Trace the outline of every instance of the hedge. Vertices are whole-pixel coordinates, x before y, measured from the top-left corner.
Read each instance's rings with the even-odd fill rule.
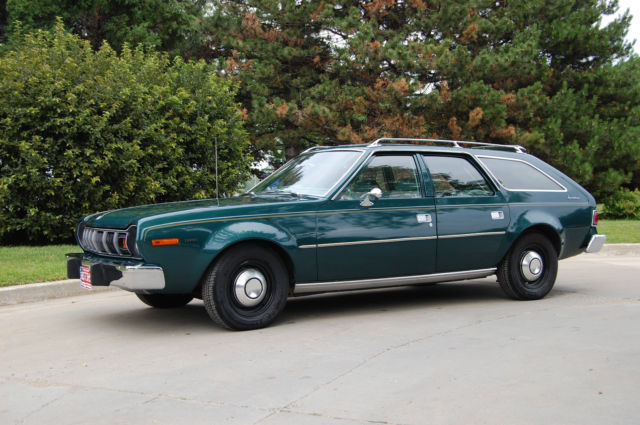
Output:
[[[97,52],[88,43],[68,33],[59,22],[53,31],[14,35],[18,45],[15,50],[0,57],[0,218],[0,244],[16,244],[69,241],[78,218],[89,213],[147,203],[211,197],[216,195],[214,143],[217,139],[219,154],[220,193],[232,192],[247,178],[249,167],[248,142],[238,105],[234,101],[236,89],[232,83],[217,75],[203,62],[186,62],[140,48],[132,50],[125,46],[119,55],[105,43]]]

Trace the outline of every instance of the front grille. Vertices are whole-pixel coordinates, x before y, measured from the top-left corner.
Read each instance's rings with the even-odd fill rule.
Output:
[[[102,255],[128,257],[137,257],[137,250],[135,246],[135,240],[136,228],[133,226],[126,230],[93,228],[80,226],[78,229],[78,241],[83,250]]]

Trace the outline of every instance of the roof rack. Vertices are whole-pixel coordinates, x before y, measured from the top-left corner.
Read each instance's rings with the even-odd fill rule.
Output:
[[[479,148],[501,150],[512,151],[518,153],[525,153],[527,149],[519,145],[509,145],[486,143],[481,142],[465,141],[434,139],[408,138],[379,138],[368,145],[368,147],[379,146],[384,142],[394,142],[398,141],[409,142],[424,142],[432,144],[446,144],[452,147],[461,148],[468,146],[471,148]]]

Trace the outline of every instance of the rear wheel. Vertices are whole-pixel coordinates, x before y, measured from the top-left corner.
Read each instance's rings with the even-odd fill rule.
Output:
[[[287,270],[281,259],[275,252],[256,245],[240,245],[231,249],[220,258],[209,271],[203,283],[202,292],[203,302],[208,313],[215,322],[230,329],[239,330],[245,330],[262,328],[271,324],[282,310],[286,302],[289,290]]]
[[[532,233],[524,236],[515,243],[499,267],[497,275],[501,287],[508,297],[521,300],[533,300],[543,298],[554,286],[557,274],[558,260],[558,254],[549,239],[540,234]]]
[[[144,303],[152,307],[157,308],[170,308],[181,307],[189,303],[194,297],[189,294],[146,294],[136,293],[137,297]]]

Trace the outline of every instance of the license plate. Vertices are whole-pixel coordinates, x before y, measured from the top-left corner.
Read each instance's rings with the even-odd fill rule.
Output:
[[[88,290],[92,290],[91,275],[91,267],[86,265],[81,265],[80,268],[80,273],[81,287],[82,287]]]

